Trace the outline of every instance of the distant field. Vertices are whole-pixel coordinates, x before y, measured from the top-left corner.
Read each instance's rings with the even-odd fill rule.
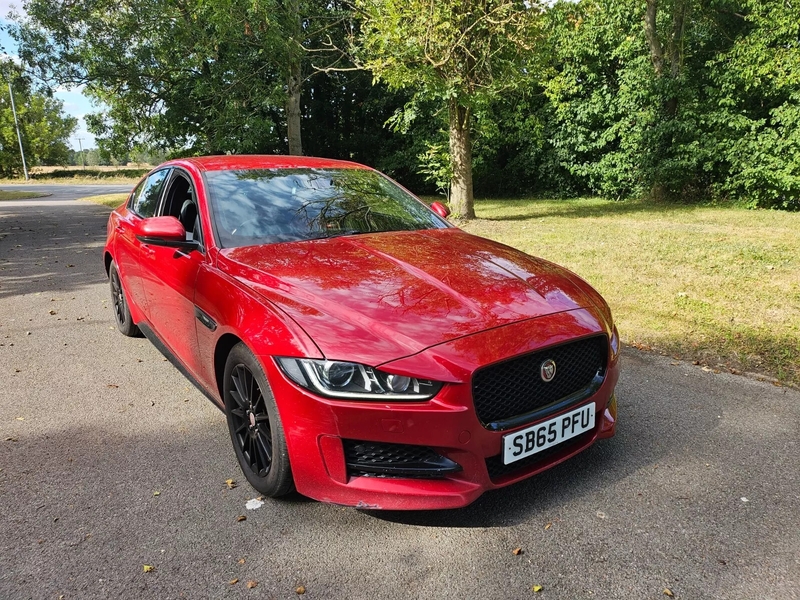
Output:
[[[595,286],[609,302],[625,343],[652,349],[719,368],[767,373],[787,383],[800,385],[800,213],[692,206],[671,206],[592,199],[567,200],[485,200],[476,202],[477,220],[462,225],[464,229],[567,266]]]

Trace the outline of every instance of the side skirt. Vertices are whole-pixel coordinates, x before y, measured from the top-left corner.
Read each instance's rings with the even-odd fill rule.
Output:
[[[146,323],[142,322],[136,324],[145,336],[180,373],[189,381],[220,410],[224,413],[224,408],[206,388],[198,381],[193,376],[183,364],[167,347]]]

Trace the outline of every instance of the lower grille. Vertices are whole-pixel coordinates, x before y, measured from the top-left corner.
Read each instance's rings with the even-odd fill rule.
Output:
[[[562,401],[578,402],[594,392],[602,382],[607,362],[607,336],[600,335],[548,348],[480,369],[473,375],[472,392],[476,412],[483,425],[492,430],[506,429],[525,422],[542,418],[546,413],[561,410]],[[543,381],[540,372],[543,362],[552,359],[556,366],[555,376],[548,382]]]
[[[556,445],[528,457],[507,465],[503,463],[503,459],[502,454],[486,459],[486,465],[490,479],[495,480],[510,474],[520,471],[528,469],[536,464],[544,462],[555,455],[560,453],[567,454],[587,443],[595,433],[593,429],[582,434],[561,444]]]
[[[437,453],[428,447],[412,445],[343,439],[345,461],[349,476],[381,477],[432,478],[442,478],[451,473],[461,471],[461,465]]]

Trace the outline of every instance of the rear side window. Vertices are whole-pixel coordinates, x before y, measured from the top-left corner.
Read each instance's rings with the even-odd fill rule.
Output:
[[[163,187],[170,170],[164,169],[151,174],[139,187],[134,193],[132,208],[135,213],[144,218],[154,217]]]

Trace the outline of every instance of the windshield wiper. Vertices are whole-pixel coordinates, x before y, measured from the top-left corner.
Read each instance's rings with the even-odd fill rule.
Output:
[[[370,233],[358,230],[337,230],[319,236],[311,239],[326,239],[345,236],[357,235],[366,233]]]

